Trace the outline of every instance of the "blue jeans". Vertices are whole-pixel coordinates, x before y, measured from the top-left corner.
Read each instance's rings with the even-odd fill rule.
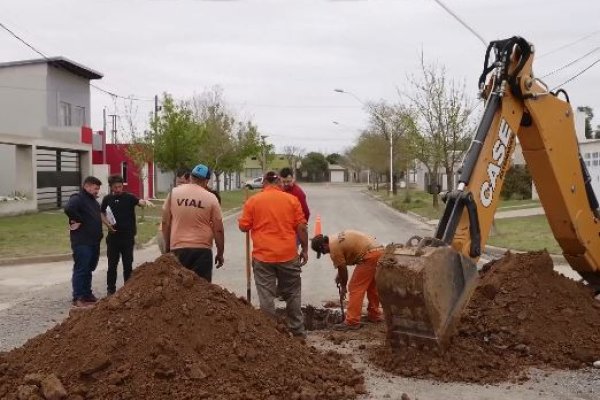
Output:
[[[76,245],[72,246],[73,256],[74,262],[72,278],[73,300],[85,299],[92,296],[92,291],[91,287],[92,281],[92,273],[96,268],[98,263],[100,250],[100,243],[96,245]]]

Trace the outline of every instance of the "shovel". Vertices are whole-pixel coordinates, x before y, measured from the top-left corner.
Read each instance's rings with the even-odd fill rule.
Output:
[[[344,295],[342,291],[342,287],[340,283],[337,283],[337,286],[339,294],[340,300],[341,317],[341,322],[344,322],[345,320],[344,303],[343,305],[345,295]]]
[[[246,270],[247,290],[247,294],[246,298],[248,303],[251,304],[251,267],[250,244],[250,233],[246,231],[245,236],[246,236],[245,241],[246,263]],[[250,197],[247,188],[245,190],[245,196],[246,200]]]

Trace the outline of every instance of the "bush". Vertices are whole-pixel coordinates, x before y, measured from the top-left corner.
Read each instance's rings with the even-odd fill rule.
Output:
[[[526,166],[520,165],[514,165],[507,171],[501,194],[501,198],[505,200],[516,199],[516,200],[531,199],[532,193],[532,178]]]

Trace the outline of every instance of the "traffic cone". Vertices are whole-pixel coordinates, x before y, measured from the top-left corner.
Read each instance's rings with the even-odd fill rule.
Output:
[[[314,236],[316,236],[322,234],[322,228],[321,219],[320,215],[317,215],[315,222],[314,231]]]

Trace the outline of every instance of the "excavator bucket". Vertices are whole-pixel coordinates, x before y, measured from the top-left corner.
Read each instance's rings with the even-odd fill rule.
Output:
[[[476,285],[477,271],[475,263],[447,245],[436,247],[418,247],[389,244],[379,262],[376,275],[376,283],[383,308],[387,325],[387,339],[392,348],[401,348],[405,346],[414,346],[422,348],[445,350],[461,316],[463,310],[470,298]]]

